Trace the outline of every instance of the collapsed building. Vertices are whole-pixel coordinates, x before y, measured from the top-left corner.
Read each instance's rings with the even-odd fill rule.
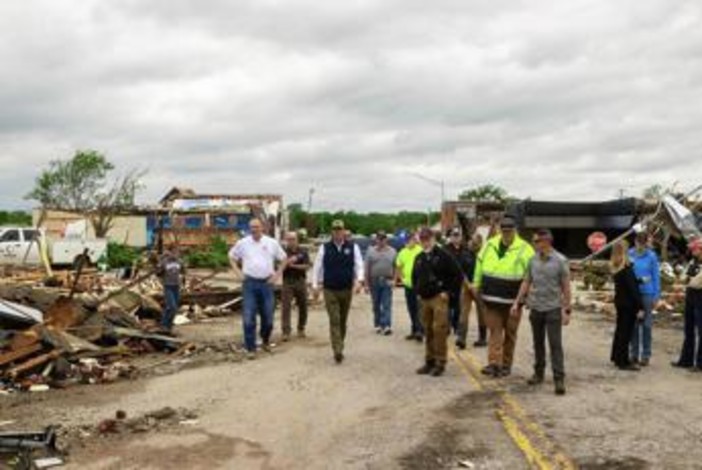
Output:
[[[173,187],[156,204],[137,207],[127,212],[116,215],[107,236],[108,240],[138,248],[152,248],[158,244],[160,235],[164,243],[176,243],[185,247],[195,247],[209,244],[214,236],[221,237],[232,245],[242,233],[246,233],[251,218],[260,218],[266,221],[270,235],[279,237],[284,230],[286,223],[282,196],[275,194],[202,194],[188,188]],[[69,225],[79,221],[87,221],[85,214],[58,210],[49,210],[42,213],[42,209],[36,209],[33,214],[33,222],[36,227],[41,219],[41,225],[50,239],[58,239],[63,237]],[[95,234],[89,222],[87,237],[94,238]]]

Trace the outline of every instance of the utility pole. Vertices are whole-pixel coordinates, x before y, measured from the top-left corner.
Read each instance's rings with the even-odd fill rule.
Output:
[[[441,194],[441,205],[443,208],[443,204],[446,200],[445,196],[445,182],[442,178],[441,180],[428,177],[418,173],[410,172],[409,174],[414,177],[440,188]]]

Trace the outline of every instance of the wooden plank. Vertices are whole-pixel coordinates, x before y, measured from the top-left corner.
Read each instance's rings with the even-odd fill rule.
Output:
[[[42,344],[37,341],[34,343],[17,350],[11,351],[1,356],[0,357],[0,366],[6,365],[24,357],[34,354],[42,349]]]
[[[9,370],[7,373],[8,376],[14,379],[19,375],[25,372],[29,371],[50,361],[59,357],[63,351],[55,350],[48,353],[38,356],[27,361]]]

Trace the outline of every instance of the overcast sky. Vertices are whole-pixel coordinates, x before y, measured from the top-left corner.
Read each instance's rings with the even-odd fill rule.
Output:
[[[650,184],[679,182],[685,189],[702,182],[702,2],[661,0],[476,1],[376,0],[358,1],[238,0],[234,1],[130,0],[92,1],[24,0],[0,2],[0,208],[28,207],[23,198],[38,171],[53,159],[70,157],[77,148],[103,150],[122,172],[133,167],[149,169],[142,201],[152,202],[173,185],[192,187],[201,192],[279,192],[290,202],[306,201],[309,187],[315,187],[315,208],[371,210],[423,209],[439,206],[440,189],[413,174],[446,181],[447,197],[463,188],[487,182],[503,185],[515,196],[565,200],[614,198],[621,188],[635,196]]]

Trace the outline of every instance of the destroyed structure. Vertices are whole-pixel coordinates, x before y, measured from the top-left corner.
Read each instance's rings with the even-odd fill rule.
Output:
[[[286,223],[282,196],[271,194],[199,194],[190,189],[174,187],[165,194],[157,204],[142,206],[128,212],[116,216],[108,235],[108,240],[138,248],[153,248],[158,242],[158,235],[160,230],[165,243],[176,243],[185,247],[203,246],[209,244],[213,236],[219,236],[232,245],[241,233],[247,231],[249,221],[255,217],[267,220],[270,234],[279,237],[284,230]],[[47,210],[43,216],[42,227],[49,239],[58,239],[63,237],[68,226],[73,223],[86,220],[85,214],[55,210]],[[38,209],[32,214],[35,226],[42,217],[42,211]],[[88,222],[87,238],[94,238],[94,231]]]

